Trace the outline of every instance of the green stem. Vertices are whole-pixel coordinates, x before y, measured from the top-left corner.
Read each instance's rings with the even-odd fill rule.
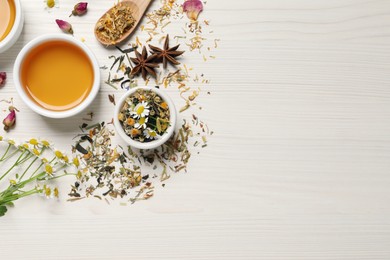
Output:
[[[10,158],[16,154],[21,150],[18,149],[16,150],[12,153],[6,157],[2,159],[4,160],[1,161],[4,161]]]
[[[0,182],[14,167],[15,169],[15,166],[17,166],[20,159],[24,154],[24,152],[23,152],[16,161],[11,168],[6,171],[0,178]]]
[[[18,162],[18,165],[20,165],[27,161],[34,156],[28,151],[28,154],[22,159]]]
[[[43,163],[41,163],[31,175],[30,178],[32,178],[36,173],[43,165]]]
[[[49,178],[48,181],[52,180],[66,176],[72,175],[76,176],[76,174],[66,173],[64,174]]]
[[[11,147],[11,144],[9,144],[5,152],[1,158],[0,161],[1,163],[5,157],[6,156],[8,152]]]
[[[36,161],[38,158],[37,156],[29,165],[23,173],[19,179],[19,180],[23,180],[22,179],[27,172]]]
[[[28,196],[34,194],[38,193],[39,191],[38,189],[34,188],[32,190],[17,194],[11,195],[13,196],[5,197],[0,199],[0,205],[4,205],[15,200]]]
[[[5,198],[10,197],[8,196],[13,196],[14,193],[22,188],[27,184],[38,179],[39,178],[44,176],[45,174],[45,172],[43,172],[31,178],[24,181],[20,182],[15,185],[10,185],[6,190],[1,193],[0,194],[0,201],[1,201]]]

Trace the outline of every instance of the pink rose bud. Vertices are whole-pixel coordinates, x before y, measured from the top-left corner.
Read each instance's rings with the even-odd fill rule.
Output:
[[[74,10],[73,10],[71,15],[69,16],[76,15],[74,16],[80,15],[78,16],[85,14],[87,11],[87,7],[88,3],[86,2],[79,2],[81,3],[77,3],[74,7]]]
[[[16,120],[16,112],[14,107],[10,106],[9,109],[10,113],[8,115],[3,121],[4,126],[4,130],[7,131],[15,124]]]
[[[67,22],[62,20],[56,19],[56,22],[60,29],[64,32],[68,33],[73,34],[73,30],[71,24]]]
[[[0,72],[0,86],[4,85],[7,77],[6,72]]]
[[[186,13],[188,18],[195,21],[198,18],[199,14],[203,9],[203,5],[201,1],[199,0],[188,0],[184,2],[183,7],[183,11]]]

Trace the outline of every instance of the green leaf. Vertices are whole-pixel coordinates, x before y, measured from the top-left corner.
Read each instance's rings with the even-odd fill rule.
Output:
[[[161,120],[162,119],[158,118],[156,123],[157,131],[160,132],[161,132]]]
[[[0,205],[0,217],[5,215],[5,214],[7,211],[7,207],[2,205],[1,207]]]

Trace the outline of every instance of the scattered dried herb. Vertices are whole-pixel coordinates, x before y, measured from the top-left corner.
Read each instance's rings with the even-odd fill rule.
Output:
[[[124,54],[133,52],[137,47],[137,46],[122,50],[120,47],[116,46],[115,46],[120,52]]]
[[[115,98],[115,96],[114,95],[110,95],[109,93],[108,97],[110,102],[114,105],[116,105]]]
[[[108,75],[108,79],[104,82],[108,85],[115,89],[119,89],[118,88],[115,84],[120,83],[121,88],[124,89],[128,89],[137,85],[136,81],[130,75],[132,70],[131,67],[131,62],[129,57],[128,54],[132,52],[137,48],[133,47],[123,50],[119,47],[115,46],[120,52],[124,54],[117,57],[113,56],[114,55],[109,56],[109,59],[114,59],[114,60],[110,67],[110,71]],[[117,69],[113,70],[116,64],[119,64],[118,65]],[[114,75],[113,79],[111,79],[111,73],[115,74]],[[128,64],[124,59],[124,57],[126,56]]]
[[[114,134],[113,130],[109,130],[105,124],[101,123],[96,125],[90,129],[88,134],[81,135],[78,140],[73,151],[81,153],[81,155],[76,155],[79,161],[79,165],[83,165],[77,175],[77,180],[71,188],[69,195],[72,201],[76,198],[92,197],[101,199],[101,196],[106,197],[110,197],[111,199],[122,198],[129,196],[134,187],[148,187],[149,194],[143,199],[148,199],[153,189],[151,185],[145,182],[147,178],[141,175],[140,167],[133,164],[119,146],[111,147],[111,138]],[[141,195],[138,190],[138,197]],[[80,146],[83,142],[84,147]],[[88,138],[83,137],[88,135]]]
[[[103,196],[108,204],[107,197],[111,200],[121,199],[125,199],[133,203],[137,201],[151,198],[154,193],[154,186],[159,182],[164,182],[171,178],[173,173],[187,171],[187,166],[191,157],[190,147],[202,142],[202,136],[208,135],[205,124],[197,118],[190,121],[184,120],[182,125],[170,139],[161,146],[155,149],[145,151],[141,150],[133,151],[129,145],[126,151],[119,145],[112,146],[112,138],[114,134],[112,125],[101,123],[92,125],[85,128],[89,132],[79,135],[73,150],[76,156],[79,167],[79,171],[77,175],[77,179],[71,188],[69,201],[75,201],[85,198],[96,198],[101,200]]]

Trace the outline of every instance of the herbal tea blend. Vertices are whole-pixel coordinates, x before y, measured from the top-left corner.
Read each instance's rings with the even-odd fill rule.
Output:
[[[133,27],[136,21],[133,15],[133,11],[128,6],[119,4],[114,7],[105,15],[99,20],[95,30],[97,36],[101,39],[107,42],[114,42],[119,39],[127,32]]]
[[[170,119],[170,111],[167,103],[157,94],[153,90],[138,89],[135,93],[131,95],[126,99],[120,112],[118,118],[126,134],[134,140],[141,142],[150,142],[162,136],[167,130],[170,124],[169,117]]]

